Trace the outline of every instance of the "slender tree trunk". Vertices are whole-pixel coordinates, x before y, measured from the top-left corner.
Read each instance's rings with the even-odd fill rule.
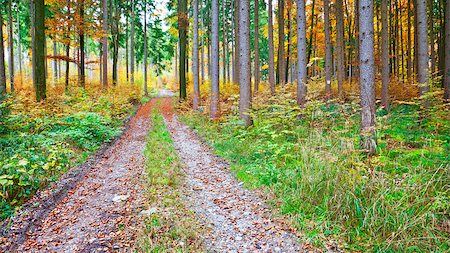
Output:
[[[22,42],[20,30],[21,25],[19,16],[19,12],[17,12],[17,25],[18,29],[17,36],[17,43],[18,51],[17,53],[18,57],[19,71],[20,81],[20,85],[22,85],[23,81],[23,76],[22,59],[22,49],[21,44]]]
[[[373,4],[373,0],[359,0],[359,9],[360,53],[360,85],[361,107],[361,145],[367,154],[371,155],[376,153],[376,148],[377,144],[376,137],[376,123],[375,84],[375,76],[374,53],[374,37]]]
[[[212,0],[212,17],[211,15],[212,20],[211,24],[212,32],[212,51],[211,55],[212,59],[211,70],[211,102],[210,115],[211,119],[216,119],[219,115],[219,73],[219,33],[219,0]]]
[[[198,26],[199,22],[198,15],[199,17],[198,11],[199,13],[198,6],[198,0],[193,0],[194,9],[193,14],[194,18],[193,45],[193,66],[192,71],[193,69],[194,85],[193,109],[196,110],[200,109],[199,108],[200,100],[200,94],[199,73],[199,28]]]
[[[223,83],[226,83],[226,41],[226,29],[225,10],[225,0],[222,0],[222,51],[222,73]]]
[[[445,59],[445,63],[444,82],[444,99],[449,100],[450,100],[450,2],[446,0],[445,9]]]
[[[14,42],[13,37],[14,39],[13,32],[13,28],[12,7],[12,0],[8,0],[8,20],[9,18],[8,24],[8,28],[9,56],[9,75],[11,92],[14,92],[15,88],[14,83],[15,80],[14,75]]]
[[[135,80],[135,34],[135,0],[131,0],[131,4],[132,8],[131,13],[131,25],[130,44],[130,76],[131,84],[135,85],[134,84]]]
[[[187,28],[188,24],[187,9],[187,0],[178,0],[178,14],[179,36],[180,52],[179,63],[180,97],[181,101],[186,99],[186,58],[187,36]]]
[[[254,92],[255,96],[257,94],[259,90],[260,76],[260,66],[259,45],[259,0],[255,0],[254,22],[254,46],[255,50],[254,61]]]
[[[269,25],[268,30],[268,43],[269,47],[268,54],[269,60],[268,58],[269,64],[269,68],[268,70],[269,82],[272,96],[273,95],[275,94],[275,73],[274,52],[274,44],[273,23],[273,15],[272,0],[268,0],[268,21]]]
[[[126,36],[125,40],[126,42],[125,48],[125,52],[126,70],[126,79],[128,83],[130,79],[129,66],[129,33],[128,28],[129,26],[128,15],[126,15],[126,28],[125,26],[126,33],[125,37]]]
[[[325,71],[326,83],[325,88],[327,102],[331,97],[332,91],[331,81],[332,75],[332,58],[331,41],[330,20],[330,11],[329,0],[324,0],[324,19],[325,41]]]
[[[31,51],[34,52],[35,38],[35,22],[34,24],[35,16],[35,12],[34,8],[35,8],[34,0],[30,0],[30,14],[31,32],[30,30],[31,35],[31,39],[32,43],[31,44]],[[34,53],[31,53],[31,57],[32,73],[32,78],[34,81],[35,72],[35,68],[32,66],[35,66],[35,57]],[[70,5],[70,2],[69,3]]]
[[[148,95],[148,61],[147,63],[148,55],[148,46],[147,23],[147,0],[144,0],[144,62],[144,93],[147,97]]]
[[[103,0],[103,29],[104,35],[102,38],[102,48],[103,46],[102,53],[102,70],[103,68],[102,75],[102,85],[105,90],[108,86],[108,40],[107,36],[108,28],[108,0]]]
[[[312,5],[311,10],[311,24],[310,28],[309,41],[307,45],[307,64],[309,63],[311,58],[313,46],[314,29],[315,25],[314,23],[315,13],[315,0],[312,0],[311,5]]]
[[[0,15],[0,41],[3,43],[0,43],[0,101],[3,100],[4,95],[5,95],[7,90],[6,79],[5,60],[5,56],[3,39],[3,17],[4,16]]]
[[[431,77],[435,77],[434,76],[436,69],[436,63],[435,44],[434,24],[434,21],[435,23],[433,12],[433,0],[428,0],[428,7],[429,11],[428,22],[429,27],[428,28],[429,34],[430,54],[430,58],[431,63],[430,70]]]
[[[44,22],[45,16],[45,7],[44,0],[34,0],[34,9],[35,13],[34,17],[35,31],[35,41],[34,50],[33,54],[35,55],[35,69],[34,84],[36,96],[36,99],[38,102],[46,99],[46,89],[45,66],[45,55],[44,51],[45,43],[45,26]]]
[[[409,82],[411,82],[413,65],[412,64],[412,58],[411,60],[412,52],[412,47],[411,28],[411,8],[412,8],[411,4],[411,0],[408,0],[407,3],[408,6],[407,9],[408,14],[407,19],[407,49],[406,53],[407,61],[407,78]]]
[[[80,45],[79,50],[80,59],[79,64],[79,85],[84,88],[85,86],[85,44],[84,23],[84,17],[85,13],[84,8],[85,8],[84,4],[84,0],[81,0],[79,6],[79,13],[81,22],[79,30],[79,41]]]
[[[297,40],[298,64],[297,93],[297,105],[304,106],[306,102],[306,95],[307,89],[306,91],[307,73],[307,54],[306,31],[306,23],[305,4],[305,0],[297,0]]]
[[[68,61],[66,61],[66,65],[65,78],[65,91],[68,92],[69,84],[70,65],[70,62]],[[66,58],[69,59],[70,57],[70,42],[68,42],[68,44],[66,46]]]
[[[382,107],[387,110],[389,107],[389,78],[390,74],[389,59],[389,43],[388,38],[389,40],[388,21],[388,0],[381,0],[381,20],[382,24],[381,39],[381,46],[382,54],[381,52],[382,75]]]
[[[285,76],[284,78],[286,83],[290,82],[289,81],[289,74],[291,50],[292,45],[291,44],[291,38],[292,30],[291,32],[292,24],[292,12],[293,2],[291,2],[295,0],[287,0],[288,2],[287,6],[288,6],[287,14],[288,16],[288,35],[287,33],[288,38],[288,42],[286,55],[285,66],[284,65]]]
[[[57,85],[56,84],[58,77],[57,61],[58,60],[54,59],[52,61],[53,83],[53,85]],[[53,45],[53,56],[56,57],[58,53],[57,50],[57,44],[55,39],[54,38]]]
[[[285,85],[284,75],[285,77],[285,70],[284,72],[285,62],[284,64],[285,59],[284,54],[285,56],[284,38],[285,40],[284,27],[284,0],[278,0],[278,27],[279,25],[278,34],[278,42],[279,40],[278,48],[278,52],[277,73],[277,83],[281,85]]]
[[[336,0],[336,34],[337,32],[336,39],[336,51],[337,49],[336,57],[337,71],[338,89],[339,97],[344,97],[344,92],[343,87],[345,76],[345,52],[344,29],[343,8],[343,4],[342,0]]]
[[[251,93],[251,71],[250,48],[250,0],[240,0],[240,9],[239,22],[240,26],[239,31],[240,42],[239,49],[239,55],[240,60],[239,65],[240,73],[239,77],[240,93],[240,101],[239,105],[240,117],[243,122],[245,126],[249,126],[253,123],[250,115],[249,115],[251,107],[252,98]]]
[[[234,83],[237,84],[239,83],[240,73],[239,65],[240,59],[239,60],[240,54],[240,49],[239,51],[240,41],[240,35],[239,37],[240,31],[240,26],[239,22],[240,12],[240,0],[236,0],[234,1],[235,5],[235,11],[234,15],[235,21],[235,55],[234,64],[235,64]]]
[[[114,8],[113,35],[113,70],[112,68],[113,74],[113,85],[116,86],[118,82],[118,64],[119,44],[119,21],[120,17],[117,0],[115,0],[114,3]]]
[[[417,43],[418,47],[417,46],[418,52],[418,67],[417,71],[418,75],[418,82],[420,86],[420,95],[425,95],[429,90],[429,86],[428,82],[429,80],[428,73],[429,75],[428,60],[428,40],[427,23],[427,19],[426,0],[417,0],[417,33],[418,39]]]

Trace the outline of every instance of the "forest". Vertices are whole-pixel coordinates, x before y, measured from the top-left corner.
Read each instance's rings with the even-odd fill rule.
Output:
[[[446,0],[67,0],[0,0],[0,202],[0,252],[449,252],[450,248],[450,5]]]

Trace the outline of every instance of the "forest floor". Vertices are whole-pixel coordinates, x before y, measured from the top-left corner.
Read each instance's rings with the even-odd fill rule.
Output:
[[[147,215],[145,208],[146,198],[145,174],[146,160],[145,151],[147,143],[152,141],[148,134],[152,126],[150,115],[155,109],[162,115],[183,166],[183,180],[180,191],[186,206],[193,211],[202,229],[201,243],[204,250],[210,252],[302,252],[303,248],[295,231],[274,212],[270,210],[258,193],[244,188],[228,169],[227,162],[213,154],[194,132],[178,120],[173,110],[171,98],[158,98],[153,100],[141,107],[128,124],[122,136],[87,162],[71,170],[51,187],[38,193],[21,213],[11,220],[8,231],[2,234],[0,251],[11,252],[107,252],[128,251],[136,246],[137,237],[151,235],[142,235],[142,225]],[[170,92],[163,91],[161,95],[168,96]],[[163,106],[155,106],[156,102]],[[152,213],[156,210],[149,209]]]

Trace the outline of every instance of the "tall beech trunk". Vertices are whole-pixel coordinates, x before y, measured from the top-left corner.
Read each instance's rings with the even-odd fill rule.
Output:
[[[234,61],[235,67],[234,80],[232,81],[236,84],[240,83],[239,82],[239,78],[240,74],[239,64],[240,60],[239,61],[240,53],[239,47],[240,45],[240,35],[239,37],[240,31],[240,26],[239,22],[240,12],[240,0],[235,0],[234,2],[234,6],[235,30],[234,28],[235,36],[235,57]]]
[[[212,20],[211,25],[212,35],[211,39],[212,39],[211,68],[211,102],[210,115],[211,119],[216,119],[219,115],[219,77],[219,44],[219,0],[212,0],[212,14],[211,16]]]
[[[269,66],[268,70],[269,72],[268,74],[271,93],[273,96],[275,93],[275,73],[274,52],[274,44],[273,23],[273,10],[272,1],[270,0],[268,2],[268,44],[269,48],[268,50],[268,54],[269,60],[268,58]]]
[[[297,0],[297,40],[298,64],[297,69],[298,67],[297,88],[297,105],[304,106],[306,102],[306,93],[307,71],[307,54],[306,31],[306,21],[305,4],[305,0]]]
[[[85,40],[84,21],[85,11],[84,0],[81,0],[78,7],[79,8],[79,12],[81,23],[79,29],[79,75],[78,79],[79,81],[79,85],[84,88],[85,86]]]
[[[240,0],[240,9],[239,22],[240,26],[239,31],[240,42],[239,49],[239,55],[240,60],[239,65],[240,73],[239,77],[240,93],[239,107],[240,117],[243,122],[245,126],[249,126],[253,123],[250,115],[249,115],[251,107],[252,98],[251,93],[251,68],[250,45],[250,0]]]
[[[376,153],[377,142],[376,137],[376,119],[375,88],[375,76],[374,53],[374,31],[373,8],[373,0],[359,0],[359,4],[358,8],[359,12],[360,50],[360,86],[361,108],[361,146],[367,154],[372,155]]]
[[[381,0],[381,21],[382,25],[381,36],[381,53],[382,75],[382,107],[387,110],[389,107],[389,78],[390,74],[389,59],[389,42],[388,19],[388,0]]]
[[[193,35],[193,52],[192,50],[193,56],[192,55],[193,63],[193,68],[192,66],[193,74],[194,90],[193,103],[193,107],[194,111],[199,109],[200,99],[200,94],[199,71],[199,20],[198,15],[199,17],[198,11],[199,13],[198,6],[198,0],[193,0],[194,9],[193,14],[194,18]]]
[[[33,53],[35,56],[35,62],[34,66],[35,70],[34,81],[34,86],[36,95],[36,99],[38,102],[46,99],[46,87],[45,64],[45,26],[44,22],[45,16],[45,7],[44,0],[34,0],[34,16],[35,32],[34,49]]]
[[[260,35],[259,28],[259,0],[255,0],[254,21],[254,48],[255,52],[254,59],[254,92],[255,96],[257,94],[259,90],[260,76],[260,66],[259,45],[259,33]]]

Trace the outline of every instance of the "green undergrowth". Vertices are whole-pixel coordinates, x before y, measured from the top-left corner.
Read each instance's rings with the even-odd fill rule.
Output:
[[[344,104],[332,103],[327,105],[320,101],[312,101],[301,111],[289,97],[280,96],[264,103],[255,103],[253,113],[254,125],[247,129],[242,128],[235,110],[220,123],[214,123],[208,120],[207,115],[188,112],[180,118],[206,139],[219,155],[232,162],[232,169],[240,180],[244,181],[248,187],[261,187],[265,189],[272,205],[292,219],[294,226],[303,231],[306,239],[318,246],[329,240],[338,241],[344,251],[401,252],[450,252],[449,238],[450,188],[450,129],[448,109],[438,103],[426,110],[426,120],[419,117],[419,107],[416,103],[394,105],[390,112],[378,111],[378,135],[379,139],[378,156],[366,158],[359,149],[359,106],[357,102]]]
[[[146,206],[148,212],[145,219],[145,226],[137,246],[137,252],[203,252],[202,245],[199,235],[201,231],[200,225],[196,222],[194,214],[185,206],[182,198],[181,187],[183,180],[183,176],[182,165],[174,148],[170,134],[167,130],[162,117],[158,109],[154,109],[151,114],[152,126],[148,136],[146,152],[147,164],[146,163],[148,196]],[[160,106],[159,101],[156,107]]]
[[[0,221],[12,215],[20,208],[21,204],[34,194],[37,190],[55,181],[72,166],[83,162],[104,143],[112,140],[121,133],[124,119],[134,110],[133,104],[138,95],[131,92],[123,97],[116,91],[102,92],[93,90],[73,89],[70,94],[55,95],[50,97],[45,103],[37,103],[30,99],[28,94],[19,93],[13,97],[10,97],[0,106]]]

